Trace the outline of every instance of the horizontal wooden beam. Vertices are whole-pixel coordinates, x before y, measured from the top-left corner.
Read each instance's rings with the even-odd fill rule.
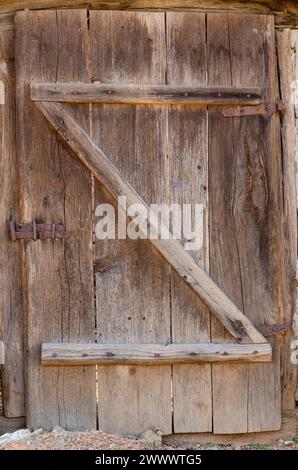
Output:
[[[33,101],[77,103],[105,103],[140,104],[167,104],[230,105],[260,104],[261,100],[261,89],[257,87],[250,88],[236,87],[220,87],[208,86],[204,87],[188,86],[154,85],[121,84],[81,83],[31,83],[31,97]]]
[[[42,343],[41,361],[43,365],[89,365],[93,364],[110,365],[120,364],[135,365],[153,365],[187,363],[224,362],[266,362],[271,361],[272,353],[270,344],[235,344],[231,343],[221,344],[208,343],[204,344],[169,344],[164,346],[157,344],[123,344],[55,343]]]
[[[147,238],[147,232],[151,234],[149,240],[159,252],[203,301],[230,333],[239,341],[245,343],[266,343],[267,341],[238,308],[184,249],[180,242],[169,232],[169,239],[159,239],[159,220],[139,195],[104,153],[74,119],[64,105],[57,103],[36,102],[36,105],[61,137],[101,184],[103,184],[116,200],[120,196],[125,196],[127,205],[140,204],[146,208],[149,218],[142,221],[138,224],[140,230]],[[162,232],[168,229],[164,226]],[[123,203],[120,197],[119,204]]]
[[[0,364],[4,364],[5,362],[5,350],[3,341],[0,341]]]
[[[276,15],[276,23],[297,25],[298,13],[298,7],[297,0],[198,0],[96,0],[90,0],[88,3],[88,9],[135,10],[140,10],[145,9],[149,11],[179,10],[196,11],[221,12],[254,14],[266,14],[271,13]],[[33,0],[0,0],[0,15],[12,15],[15,11],[27,8],[31,10],[37,9],[74,8],[86,8],[86,1],[82,0],[41,0],[37,2]]]
[[[122,0],[117,1],[95,0],[88,3],[88,9],[120,10],[159,11],[191,11],[203,13],[210,13],[251,14],[257,15],[262,14],[273,14],[275,17],[275,26],[280,29],[289,28],[298,28],[298,5],[297,0],[288,1],[286,0],[267,0],[266,5],[264,0],[241,1],[227,0],[168,0],[134,0],[132,1]],[[86,2],[79,0],[68,0],[64,1],[52,0],[44,0],[44,3],[31,0],[5,1],[0,1],[0,29],[13,29],[15,12],[27,8],[31,10],[44,8],[47,9],[86,8]]]

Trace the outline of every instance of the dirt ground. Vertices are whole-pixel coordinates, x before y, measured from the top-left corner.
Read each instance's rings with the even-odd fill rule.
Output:
[[[0,447],[4,450],[61,450],[65,449],[72,450],[152,450],[161,449],[166,450],[185,449],[200,450],[204,449],[217,450],[221,449],[234,450],[268,450],[272,449],[277,450],[298,450],[298,436],[295,436],[289,441],[280,440],[275,443],[268,445],[256,442],[248,445],[218,445],[210,443],[190,443],[188,446],[184,441],[183,445],[176,443],[172,446],[163,444],[159,431],[155,429],[146,431],[138,438],[130,438],[117,435],[107,434],[99,431],[93,432],[68,432],[60,428],[56,428],[51,432],[44,432],[40,429],[31,433],[27,430],[21,430],[17,436],[15,433],[0,437]]]

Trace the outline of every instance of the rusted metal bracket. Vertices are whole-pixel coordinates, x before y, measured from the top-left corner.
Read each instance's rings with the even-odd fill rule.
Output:
[[[231,108],[227,108],[223,109],[222,114],[226,117],[232,117],[253,116],[258,115],[268,117],[272,116],[276,112],[283,113],[286,109],[285,104],[279,101],[275,103],[273,102],[263,102],[259,104],[255,105],[247,106],[236,106]]]
[[[257,328],[262,334],[263,336],[268,337],[278,334],[287,332],[288,328],[288,325],[284,324],[272,324],[270,325],[258,325]]]
[[[9,224],[11,239],[13,241],[20,239],[29,239],[33,240],[42,239],[53,239],[51,240],[64,239],[69,238],[69,235],[62,224],[56,224],[54,223],[50,224],[36,223],[35,221],[27,223],[17,223],[11,220]]]

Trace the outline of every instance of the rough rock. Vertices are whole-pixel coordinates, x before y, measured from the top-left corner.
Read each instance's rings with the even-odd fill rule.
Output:
[[[162,441],[162,434],[159,428],[158,427],[154,427],[150,429],[145,431],[140,434],[140,438],[148,443],[150,443],[156,445],[161,445]]]
[[[7,433],[1,436],[0,437],[0,448],[2,448],[7,444],[12,442],[16,442],[29,437],[31,436],[31,433],[29,429],[21,429],[11,433]]]
[[[41,433],[43,433],[43,429],[41,428],[39,428],[35,430],[31,433],[32,438],[33,437],[43,434]]]
[[[284,441],[284,445],[286,446],[290,446],[294,445],[294,442],[292,441]]]
[[[55,425],[52,431],[53,433],[58,434],[64,434],[68,432],[63,428],[57,425],[56,427]]]

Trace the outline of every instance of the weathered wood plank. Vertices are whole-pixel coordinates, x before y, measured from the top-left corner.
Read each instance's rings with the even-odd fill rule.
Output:
[[[237,245],[237,240],[233,222],[234,218],[233,209],[235,188],[234,169],[236,156],[233,151],[233,119],[224,118],[219,109],[209,108],[208,115],[209,149],[208,155],[209,161],[209,173],[208,177],[209,197],[210,249],[210,275],[229,296],[242,311],[243,309],[241,279],[239,272]],[[247,432],[247,365],[238,365],[212,366],[213,420],[213,430],[217,433],[221,428],[221,432]],[[228,86],[232,85],[228,14],[213,14],[207,16],[208,85],[216,84]],[[218,320],[211,316],[211,337],[213,342],[230,342],[234,340]]]
[[[58,424],[69,430],[96,429],[96,392],[94,367],[55,368],[46,370],[40,365],[40,345],[42,341],[94,341],[92,249],[92,214],[90,173],[73,158],[68,150],[48,127],[30,99],[30,81],[87,80],[87,34],[85,29],[78,35],[78,30],[87,20],[87,12],[78,10],[72,12],[56,11],[18,13],[16,18],[17,40],[17,70],[18,140],[21,176],[23,220],[38,220],[45,223],[60,222],[71,232],[71,239],[63,241],[28,241],[24,243],[25,261],[24,270],[26,307],[27,389],[27,424],[29,428],[42,427],[47,430]],[[82,110],[79,121],[83,126],[85,118]]]
[[[1,287],[0,296],[0,339],[6,343],[5,358],[5,364],[1,370],[2,384],[3,411],[5,416],[10,417],[24,416],[25,412],[24,379],[23,372],[23,317],[21,267],[21,247],[11,243],[8,228],[9,220],[18,217],[19,189],[17,178],[17,160],[15,136],[15,91],[14,30],[0,30],[0,84],[1,88],[0,103],[0,144],[1,148],[0,157],[0,212],[1,216],[0,233],[0,283]]]
[[[147,236],[149,222],[152,238],[148,239],[184,280],[192,288],[227,329],[238,340],[243,342],[266,343],[265,339],[235,305],[200,267],[184,249],[181,243],[175,239],[169,232],[169,239],[158,239],[158,221],[146,203],[126,180],[116,167],[96,144],[92,141],[88,135],[77,123],[66,109],[60,104],[38,102],[36,105],[58,133],[78,157],[115,198],[121,195],[126,197],[127,205],[142,204],[147,210],[150,215],[149,220],[140,220],[139,226],[142,233]],[[120,200],[118,204],[126,210],[126,205]]]
[[[26,421],[25,417],[22,417],[8,418],[0,415],[0,435],[4,434],[8,432],[13,432],[19,429],[23,429],[26,428]]]
[[[243,289],[243,300],[244,312],[253,323],[272,324],[280,322],[285,308],[284,243],[283,225],[284,219],[282,193],[282,169],[280,139],[280,119],[277,113],[268,120],[261,117],[254,119],[245,118],[235,119],[234,130],[234,151],[237,155],[235,199],[234,211],[239,253],[239,264]],[[274,18],[265,16],[254,17],[243,15],[238,18],[232,14],[230,18],[231,60],[233,85],[242,85],[261,86],[265,94],[265,100],[275,101],[279,98],[278,88]],[[273,361],[269,365],[248,365],[248,432],[280,429],[281,420],[279,337],[270,338],[273,351]],[[254,71],[250,68],[248,64],[254,64]],[[254,40],[249,42],[253,34]]]
[[[163,439],[163,443],[167,445],[180,446],[182,445],[188,448],[190,448],[200,442],[200,444],[208,444],[212,443],[215,445],[246,445],[258,443],[266,446],[277,442],[281,439],[284,441],[293,439],[293,438],[297,433],[297,417],[298,407],[294,410],[284,411],[282,415],[282,422],[281,429],[277,431],[240,434],[224,434],[220,435],[218,434],[214,435],[210,433],[174,434],[170,436],[165,436]]]
[[[243,288],[243,298],[244,312],[254,322],[269,324],[280,322],[285,304],[284,249],[282,185],[282,168],[280,142],[280,117],[275,113],[270,120],[260,117],[257,121],[246,118],[236,119],[234,130],[234,151],[238,156],[236,164],[235,215],[235,228],[237,235],[239,250],[239,264]],[[264,89],[266,100],[275,101],[278,97],[277,70],[274,19],[266,16],[254,17],[243,16],[238,19],[230,17],[231,57],[233,85],[245,84],[258,85]],[[281,416],[280,405],[280,373],[279,338],[272,338],[273,358],[272,364],[248,367],[249,394],[248,399],[248,432],[279,429]],[[252,33],[256,36],[248,49],[248,41]],[[254,63],[254,72],[248,73],[249,63]],[[255,257],[251,260],[251,253],[255,253]]]
[[[104,367],[99,367],[99,373],[101,378],[99,384],[99,413],[101,413],[99,422],[99,426],[102,430],[103,425],[107,432],[122,434],[138,435],[145,430],[159,427],[163,433],[167,433],[171,432],[169,420],[171,416],[170,413],[169,403],[171,396],[171,383],[168,379],[168,374],[165,373],[165,369],[170,369],[170,366],[106,366]],[[103,392],[105,396],[103,401]]]
[[[244,117],[235,119],[230,135],[230,141],[222,140],[219,145],[221,149],[228,148],[234,159],[229,177],[233,185],[232,207],[228,206],[224,223],[234,232],[235,244],[235,264],[240,282],[239,300],[243,303],[243,311],[253,323],[271,324],[280,322],[284,301],[284,281],[283,254],[284,246],[283,227],[281,165],[279,127],[279,116],[275,115],[268,119],[262,117],[254,118]],[[230,49],[231,86],[261,86],[264,91],[266,100],[274,101],[278,98],[276,77],[275,36],[273,18],[265,16],[237,15],[228,15],[228,33]],[[278,338],[272,340],[273,354],[273,364],[247,366],[247,375],[243,372],[242,380],[247,382],[247,397],[241,397],[239,401],[244,432],[246,427],[249,432],[278,429],[280,425],[279,349]],[[229,426],[228,418],[234,413],[234,408],[227,403],[226,420],[223,416],[223,401],[219,397],[218,402],[220,420],[216,421],[215,432],[225,432]],[[228,252],[222,251],[220,265],[232,266]],[[221,194],[223,199],[227,186],[225,181]],[[226,238],[222,238],[222,244],[228,243]],[[219,374],[214,374],[215,379],[220,378]],[[218,393],[222,393],[219,382]]]
[[[154,247],[146,240],[95,240],[96,258],[99,267],[107,264],[108,268],[100,268],[96,276],[97,294],[97,313],[98,341],[105,343],[168,343],[170,339],[170,308],[168,267]],[[165,107],[146,105],[92,105],[93,127],[93,139],[109,156],[111,160],[147,202],[162,202],[166,185],[165,172],[166,152],[164,137],[166,129],[164,119]],[[101,82],[123,83],[163,84],[165,73],[165,53],[164,14],[112,12],[91,12],[90,25],[92,52],[92,76]],[[99,408],[98,413],[99,427],[109,432],[136,434],[155,425],[165,434],[172,431],[171,395],[171,367],[167,365],[160,367],[142,366],[134,367],[123,365],[99,368]],[[111,196],[96,181],[95,206],[103,202],[111,202]]]
[[[6,364],[5,363],[5,350],[3,341],[0,341],[0,365]]]
[[[286,110],[282,116],[282,148],[283,162],[282,166],[283,174],[284,227],[285,231],[285,272],[286,280],[285,284],[286,288],[285,305],[283,311],[283,321],[289,325],[292,325],[297,300],[296,277],[297,243],[297,225],[296,182],[296,173],[295,150],[296,146],[295,133],[295,114],[293,98],[294,94],[293,85],[295,78],[294,67],[295,63],[294,58],[294,51],[291,45],[292,35],[288,28],[281,32],[277,32],[277,44],[281,97],[286,106]],[[285,409],[291,409],[295,408],[295,392],[297,381],[297,365],[290,364],[291,346],[291,342],[295,336],[292,328],[289,328],[281,345],[281,366],[282,388],[282,407]]]
[[[206,9],[210,9],[215,12],[233,11],[241,13],[270,13],[274,14],[276,18],[276,22],[279,27],[298,27],[298,8],[296,0],[250,0],[246,1],[240,0],[176,0],[133,0],[128,2],[124,0],[91,0],[88,4],[90,9],[140,10],[144,9],[149,10],[201,10],[203,13]],[[37,3],[32,0],[16,0],[12,1],[4,0],[0,2],[0,17],[3,17],[7,22],[7,17],[10,18],[15,11],[27,8],[32,10],[46,8],[86,8],[86,3],[81,0],[65,0],[61,1],[55,0],[43,0]]]
[[[169,204],[192,204],[192,217],[194,213],[194,204],[201,204],[203,212],[199,227],[202,246],[189,252],[201,268],[208,270],[208,200],[207,111],[193,106],[171,106],[168,110],[167,152],[169,157]],[[207,68],[205,14],[181,13],[166,13],[167,39],[167,77],[169,86],[206,86],[206,74]],[[173,420],[174,432],[204,432],[212,430],[211,365],[191,365],[173,365]],[[172,342],[177,343],[201,343],[210,341],[210,315],[208,309],[192,290],[174,270],[171,271]],[[187,242],[187,234],[183,234],[183,243]]]
[[[184,364],[211,362],[265,362],[271,360],[271,344],[254,345],[250,344],[241,345],[235,344],[215,344],[211,343],[191,344],[169,344],[164,346],[157,344],[118,344],[56,343],[42,343],[41,360],[43,365],[51,366],[56,365],[88,365],[92,364],[111,365],[117,364],[142,365],[150,365],[173,364],[186,363]],[[179,375],[179,369],[173,372]],[[193,388],[193,383],[187,385]],[[200,371],[193,370],[195,373]]]
[[[221,87],[175,86],[171,85],[111,84],[94,83],[90,84],[76,83],[31,83],[31,96],[33,101],[42,101],[74,103],[111,103],[134,104],[229,104],[259,104],[261,101],[261,88]]]
[[[128,2],[123,0],[110,1],[96,0],[90,0],[89,5],[91,9],[101,8],[105,7],[106,9],[111,8],[116,10],[127,9],[132,9],[136,10],[140,8],[169,8],[173,7],[190,8],[201,8],[205,7],[214,8],[219,8],[221,7],[229,9],[245,8],[264,11],[266,9],[269,11],[286,11],[289,13],[298,13],[298,8],[295,0],[251,0],[245,1],[245,6],[242,0],[184,0],[182,3],[181,0],[133,0]],[[83,0],[43,0],[39,1],[38,5],[32,0],[15,0],[11,1],[5,0],[0,0],[0,9],[5,12],[10,11],[14,11],[22,9],[37,9],[62,7],[60,8],[73,7],[82,8],[85,6]]]

